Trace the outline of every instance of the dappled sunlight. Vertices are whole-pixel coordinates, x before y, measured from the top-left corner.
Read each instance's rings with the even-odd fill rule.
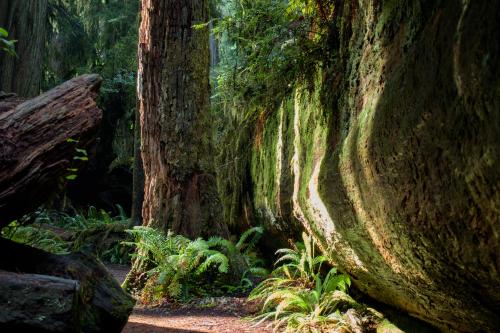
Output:
[[[334,251],[343,256],[349,262],[352,269],[367,270],[359,258],[349,245],[343,241],[340,234],[336,231],[334,222],[331,218],[325,205],[321,199],[318,189],[318,179],[322,161],[325,153],[323,152],[320,159],[315,161],[313,171],[308,186],[307,213],[311,216],[312,221],[308,220],[301,207],[299,197],[301,181],[300,149],[301,145],[300,138],[300,105],[299,103],[301,96],[298,90],[295,95],[294,106],[294,154],[292,160],[292,168],[294,176],[294,187],[292,199],[293,201],[293,211],[295,216],[314,237],[318,237],[312,231],[310,223],[322,229],[325,236]],[[321,242],[317,242],[320,247],[324,246]]]
[[[346,257],[346,261],[349,262],[352,269],[357,269],[367,271],[367,269],[356,253],[354,251],[352,247],[343,240],[341,235],[336,231],[334,222],[330,216],[327,208],[321,199],[320,193],[318,191],[318,178],[324,156],[323,154],[319,160],[315,162],[314,168],[308,185],[308,191],[309,197],[308,203],[310,207],[310,212],[315,221],[319,221],[329,244],[332,244],[333,249],[342,252]]]

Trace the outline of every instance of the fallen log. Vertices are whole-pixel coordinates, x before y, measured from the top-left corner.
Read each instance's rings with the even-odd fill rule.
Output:
[[[134,299],[124,292],[118,283],[98,260],[91,256],[80,252],[67,255],[56,255],[5,239],[0,237],[0,253],[5,254],[0,261],[0,270],[28,274],[48,275],[69,281],[78,281],[78,296],[74,305],[79,317],[68,323],[69,327],[76,327],[76,331],[89,333],[98,332],[120,332],[126,323],[135,303]],[[13,316],[19,313],[17,306],[4,304],[0,308],[1,316]],[[28,307],[30,300],[19,294],[19,302],[26,302],[26,307],[22,310],[26,316],[33,310]],[[9,328],[12,322],[3,322],[0,318],[0,332],[10,332]],[[26,322],[22,331],[37,331],[34,323]],[[43,290],[33,290],[33,297],[39,297]],[[73,295],[68,295],[63,304],[73,299]],[[52,288],[56,295],[61,292],[56,289]],[[47,330],[52,333],[58,330]]]
[[[0,228],[13,220],[32,210],[44,202],[50,193],[55,191],[59,182],[66,175],[76,152],[75,148],[85,148],[93,141],[95,133],[102,117],[102,113],[97,106],[95,101],[101,81],[98,75],[88,74],[72,79],[37,97],[26,101],[13,96],[4,94],[0,96]]]
[[[0,326],[5,333],[17,331],[24,332],[78,332],[79,328],[78,295],[80,289],[78,281],[44,275],[32,274],[21,274],[0,270]]]

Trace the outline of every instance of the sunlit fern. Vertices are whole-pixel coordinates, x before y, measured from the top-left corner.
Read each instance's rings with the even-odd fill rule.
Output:
[[[142,259],[151,263],[153,267],[147,274],[156,281],[156,287],[160,287],[159,297],[168,296],[175,298],[181,297],[183,289],[189,282],[189,280],[203,273],[212,267],[217,269],[221,273],[227,273],[229,269],[229,260],[225,254],[213,248],[223,239],[215,239],[208,241],[199,238],[193,241],[180,235],[176,235],[169,231],[166,236],[152,228],[144,226],[139,226],[127,231],[135,237],[135,241],[126,243],[137,247],[136,255]]]
[[[314,243],[311,237],[303,233],[303,243],[296,244],[294,249],[281,249],[276,252],[281,255],[276,262],[276,269],[272,272],[272,276],[259,284],[251,293],[249,299],[262,301],[262,312],[255,319],[257,323],[272,319],[275,329],[283,328],[287,331],[294,332],[320,332],[324,327],[339,326],[343,325],[342,315],[338,311],[338,305],[351,283],[348,275],[338,274],[335,268],[330,269],[326,276],[322,277],[321,270],[322,265],[326,260],[325,256],[315,255]]]

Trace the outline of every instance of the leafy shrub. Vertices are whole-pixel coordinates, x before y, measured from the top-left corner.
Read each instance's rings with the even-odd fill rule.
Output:
[[[186,299],[189,295],[189,287],[193,284],[196,277],[205,272],[210,268],[217,268],[220,273],[227,273],[229,269],[229,259],[222,253],[214,248],[220,240],[215,238],[208,241],[199,238],[193,241],[180,235],[175,235],[170,231],[165,235],[150,227],[138,226],[131,230],[127,231],[135,237],[136,241],[128,244],[137,246],[136,255],[143,260],[152,264],[153,268],[147,272],[150,277],[143,294],[148,296],[149,300],[158,300],[165,296],[177,299],[181,298]]]
[[[267,273],[264,269],[256,267],[258,260],[252,251],[258,235],[262,234],[262,228],[253,228],[244,233],[236,244],[228,240],[218,237],[212,237],[207,240],[200,238],[192,240],[180,235],[176,235],[169,231],[166,235],[150,227],[138,226],[127,232],[134,236],[135,241],[125,243],[136,247],[135,256],[142,260],[152,268],[147,271],[148,279],[144,288],[141,292],[143,300],[145,303],[158,301],[166,297],[167,299],[185,301],[195,296],[202,296],[224,290],[230,292],[235,292],[248,289],[251,284],[250,276],[256,276],[262,273]],[[235,278],[238,283],[233,283]]]
[[[118,215],[113,217],[109,213],[102,209],[98,209],[92,206],[88,208],[86,213],[79,213],[72,215],[63,212],[46,210],[42,210],[37,212],[34,217],[34,222],[39,222],[46,223],[66,229],[78,232],[89,229],[97,226],[115,224],[121,224],[125,225],[129,223],[129,219],[124,210],[120,205],[116,205],[118,211]]]
[[[350,298],[345,294],[351,282],[349,276],[342,274],[338,274],[336,268],[331,268],[323,278],[322,265],[327,261],[323,255],[316,256],[314,249],[315,245],[311,237],[303,233],[303,243],[297,243],[294,249],[281,249],[276,252],[282,256],[276,261],[277,268],[272,272],[271,277],[263,281],[250,293],[249,300],[262,300],[262,313],[254,319],[259,322],[272,319],[276,328],[284,327],[287,332],[319,332],[322,328],[343,325],[343,319],[339,311],[339,304]]]
[[[16,40],[9,40],[8,38],[9,34],[8,31],[1,27],[0,28],[0,49],[5,52],[12,56],[17,56],[16,52],[15,51],[15,46]]]

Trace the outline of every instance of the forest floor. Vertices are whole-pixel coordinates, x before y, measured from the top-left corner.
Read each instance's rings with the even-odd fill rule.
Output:
[[[257,327],[244,318],[256,312],[256,308],[254,304],[248,303],[244,297],[211,297],[173,308],[168,306],[164,307],[149,307],[141,305],[136,305],[122,333],[160,333],[214,332],[249,333],[253,332],[266,333],[271,333],[272,329],[262,324]],[[107,265],[108,269],[121,284],[124,280],[129,268],[127,266],[115,265]]]

